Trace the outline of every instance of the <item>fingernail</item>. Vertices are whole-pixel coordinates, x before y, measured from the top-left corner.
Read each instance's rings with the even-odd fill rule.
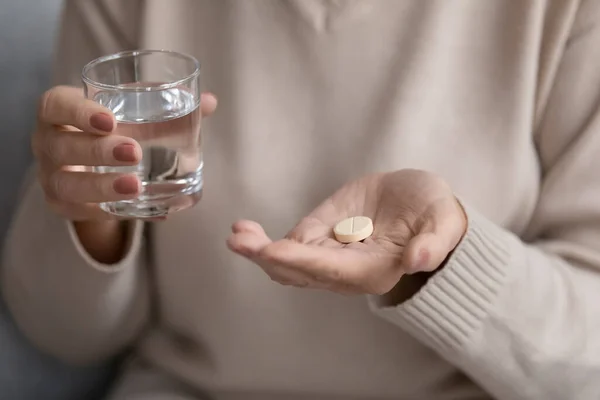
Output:
[[[115,180],[113,185],[114,191],[118,193],[124,195],[130,195],[138,193],[139,189],[139,182],[135,178],[129,177],[122,177]]]
[[[112,132],[114,125],[113,119],[110,115],[103,113],[99,113],[93,115],[90,119],[90,125],[95,129],[106,132]]]
[[[133,162],[137,161],[137,156],[136,147],[132,144],[121,144],[114,147],[113,154],[114,158],[118,161],[125,162]]]

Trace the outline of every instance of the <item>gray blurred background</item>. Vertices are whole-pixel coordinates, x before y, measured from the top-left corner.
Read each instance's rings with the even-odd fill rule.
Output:
[[[29,146],[29,137],[35,123],[35,110],[38,96],[49,87],[56,26],[62,0],[0,0],[0,167],[2,182],[0,193],[0,238],[2,242],[10,221],[11,215],[17,201],[16,196],[24,174],[31,161]],[[101,366],[81,369],[70,368],[34,350],[20,334],[13,324],[4,307],[0,303],[0,400],[92,400],[97,398],[97,389],[106,387],[106,379],[110,379],[110,369]]]
[[[0,192],[0,235],[5,233],[22,175],[30,161],[28,138],[34,124],[33,114],[37,97],[49,85],[50,71],[49,65],[52,59],[54,33],[60,7],[61,0],[0,0],[0,116],[1,144],[0,171],[2,171],[3,188]]]

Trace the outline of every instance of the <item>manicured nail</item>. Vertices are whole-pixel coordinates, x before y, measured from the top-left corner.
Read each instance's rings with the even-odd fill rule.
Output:
[[[110,115],[103,113],[99,113],[93,115],[90,119],[90,125],[95,129],[106,132],[112,132],[114,125],[113,119]]]
[[[137,161],[137,156],[136,147],[132,144],[118,144],[113,150],[113,155],[116,160],[122,162],[133,162]]]
[[[126,176],[116,179],[113,185],[114,190],[118,193],[124,195],[132,195],[138,193],[139,189],[139,183],[136,179],[131,177]]]

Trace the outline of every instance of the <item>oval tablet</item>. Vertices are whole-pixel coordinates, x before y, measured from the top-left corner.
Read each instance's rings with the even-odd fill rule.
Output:
[[[370,218],[363,216],[354,216],[341,221],[334,227],[334,233],[336,240],[342,243],[350,243],[362,241],[372,235],[374,229],[372,220]]]

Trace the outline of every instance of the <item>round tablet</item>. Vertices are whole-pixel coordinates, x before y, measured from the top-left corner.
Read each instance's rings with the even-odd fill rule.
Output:
[[[340,221],[334,228],[334,233],[336,240],[342,243],[350,243],[362,241],[372,235],[374,229],[372,220],[370,218],[363,216],[354,216]]]

